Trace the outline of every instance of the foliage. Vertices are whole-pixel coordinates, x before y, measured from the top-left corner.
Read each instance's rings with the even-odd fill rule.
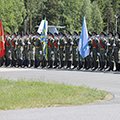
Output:
[[[95,32],[100,33],[103,29],[103,21],[102,16],[97,3],[95,0],[92,4],[92,16],[91,14],[92,18],[92,31],[97,31]]]
[[[118,17],[118,23],[120,22],[120,0],[0,0],[0,18],[2,19],[5,31],[10,33],[19,32],[25,31],[25,27],[28,28],[26,32],[31,33],[32,31],[35,32],[35,26],[39,25],[39,24],[41,20],[45,15],[50,25],[61,25],[66,26],[66,30],[68,30],[72,32],[75,30],[76,31],[81,31],[81,27],[82,21],[83,16],[86,16],[87,25],[89,31],[94,31],[99,32],[105,30],[103,31],[110,32],[115,32],[115,15],[119,16]],[[120,30],[120,24],[118,24],[118,30],[119,32]]]
[[[0,0],[0,17],[3,21],[3,23],[5,31],[10,33],[17,32],[19,28],[23,22],[26,12],[24,4],[24,1],[22,0],[8,0],[10,1],[6,0]]]
[[[91,7],[91,1],[89,0],[83,0],[82,6],[81,9],[81,17],[82,19],[84,15],[86,18],[88,29],[89,30],[93,29],[92,28],[91,21],[92,23],[91,14],[92,11],[91,10],[92,5]],[[81,19],[81,21],[82,21],[82,20]]]

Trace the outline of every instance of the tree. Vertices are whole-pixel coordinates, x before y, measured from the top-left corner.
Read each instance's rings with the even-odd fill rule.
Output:
[[[80,12],[82,3],[83,2],[78,0],[70,1],[72,0],[68,0],[64,1],[63,13],[64,21],[64,23],[65,27],[66,25],[67,30],[74,32],[72,31],[76,30],[78,31],[81,29]]]
[[[46,18],[49,22],[49,24],[56,25],[58,25],[60,16],[60,11],[61,5],[59,0],[48,0],[44,2],[45,7],[43,8],[42,13],[43,11],[42,15],[46,17]]]
[[[3,22],[4,28],[6,32],[13,33],[17,32],[19,29],[19,28],[23,22],[25,15],[26,10],[25,12],[24,1],[22,0],[11,0],[7,1],[9,0],[3,0],[5,1],[0,1],[1,3],[0,12],[0,16]]]
[[[85,15],[86,19],[88,30],[92,30],[92,24],[91,13],[92,11],[91,6],[92,8],[91,1],[89,0],[83,0],[83,4],[82,5],[80,13],[81,11],[81,22],[82,20],[82,19]]]
[[[24,0],[25,7],[26,9],[26,14],[27,12],[26,18],[24,22],[25,22],[25,26],[27,27],[27,31],[24,32],[30,33],[35,30],[35,26],[38,24],[38,20],[40,22],[43,10],[42,12],[42,10],[44,5],[43,2],[47,1],[45,0]]]
[[[92,30],[98,32],[96,33],[101,33],[99,32],[103,31],[103,21],[102,16],[97,3],[95,0],[92,4],[92,18],[91,16],[92,20]]]
[[[112,0],[112,4],[114,13],[114,15],[118,17],[117,20],[118,23],[120,23],[120,11],[119,13],[120,9],[120,0]],[[118,27],[118,31],[120,31],[120,24],[118,24],[117,29]],[[115,21],[114,23],[116,23]],[[115,20],[116,20],[116,19],[115,18]],[[116,25],[115,26],[116,28]]]
[[[115,17],[114,19],[114,14],[112,6],[111,0],[106,0],[105,4],[104,15],[104,19],[103,17],[105,24],[105,29],[107,29],[107,34],[109,32],[113,32],[114,30],[114,23]]]

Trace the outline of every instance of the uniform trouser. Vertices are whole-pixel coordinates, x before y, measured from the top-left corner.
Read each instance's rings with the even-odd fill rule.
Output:
[[[35,66],[34,67],[36,68],[40,66],[40,60],[39,59],[35,59]]]
[[[94,69],[97,69],[98,68],[98,64],[97,60],[93,59],[93,65]]]
[[[16,63],[16,67],[22,67],[23,63],[23,60],[21,59],[17,59]]]
[[[115,66],[116,70],[114,71],[120,71],[120,65],[117,60],[116,62],[115,60]]]
[[[86,57],[84,63],[84,67],[85,69],[89,69],[91,66],[91,62],[90,57]]]
[[[0,58],[0,67],[3,66],[4,62],[4,59],[2,58]]]
[[[112,57],[113,56],[108,56],[107,64],[106,68],[110,68],[107,70],[113,70],[114,66],[114,64],[111,59]]]
[[[41,66],[42,68],[46,67],[47,63],[46,59],[45,58],[44,56],[43,59],[41,61]]]
[[[60,60],[60,66],[61,68],[64,67],[64,61],[62,60]]]
[[[105,50],[101,50],[103,51],[100,51],[100,70],[104,69],[105,67]]]
[[[29,60],[28,59],[24,59],[23,62],[23,67],[27,66],[27,68],[29,64]]]
[[[54,62],[54,66],[57,67],[58,67],[59,60],[57,59],[55,59]]]
[[[118,63],[118,71],[120,71],[120,63]]]
[[[76,60],[73,60],[73,64],[71,64],[75,67],[73,68],[76,68],[78,63]]]
[[[92,59],[93,57],[92,61],[92,65],[94,66],[91,66],[95,68],[93,69],[97,69],[98,68],[97,55],[97,49],[95,48],[93,48],[93,53],[92,51],[93,54]]]
[[[11,63],[11,67],[15,66],[14,67],[17,65],[16,64],[16,60],[13,58],[12,57]]]
[[[11,59],[10,58],[6,58],[5,61],[5,65],[6,67],[10,65],[11,61]]]
[[[52,69],[53,63],[52,59],[48,59],[48,66],[50,69],[51,67]]]
[[[71,68],[71,61],[69,60],[65,62],[67,63],[66,64],[67,68]]]
[[[84,62],[82,60],[78,60],[78,69],[81,69],[83,66]]]
[[[34,60],[30,59],[29,62],[29,67],[32,67],[34,64]]]

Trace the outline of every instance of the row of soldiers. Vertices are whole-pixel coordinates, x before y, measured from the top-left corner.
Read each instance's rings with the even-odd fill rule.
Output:
[[[106,70],[108,71],[113,70],[120,71],[120,40],[118,36],[113,36],[110,32],[110,34],[106,36],[103,32],[99,35],[98,36],[95,32],[90,36],[89,37],[89,41],[88,43],[90,51],[89,55],[85,58],[82,58],[80,54],[79,53],[78,46],[79,40],[79,36],[75,31],[73,35],[69,32],[66,34],[61,33],[59,34],[55,33],[54,35],[50,33],[48,34],[47,39],[46,47],[44,43],[44,42],[40,40],[40,37],[35,35],[26,35],[21,37],[19,34],[18,36],[12,35],[13,36],[7,35],[5,45],[6,49],[6,53],[4,57],[5,58],[0,58],[0,66],[23,67],[35,67],[35,68],[39,67],[44,68],[44,67],[51,68],[56,68],[75,69],[80,69],[101,70]],[[45,50],[44,46],[45,47],[47,48]]]

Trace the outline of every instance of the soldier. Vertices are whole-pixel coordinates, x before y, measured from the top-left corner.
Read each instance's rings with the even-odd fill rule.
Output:
[[[98,60],[97,62],[98,58],[98,54],[97,56],[98,50],[98,41],[97,34],[94,34],[91,39],[91,51],[92,65],[92,70],[96,70],[98,67]]]
[[[54,45],[53,43],[54,39],[54,37],[50,32],[48,39],[48,68],[52,68],[53,64],[54,57],[53,59],[54,56],[53,55],[54,51],[53,53],[54,48],[53,44]]]
[[[106,56],[105,55],[107,46],[106,43],[105,34],[103,32],[100,34],[100,38],[98,42],[99,54],[100,70],[103,70],[105,67],[106,60]]]
[[[78,35],[77,32],[74,32],[73,39],[72,43],[71,41],[72,49],[72,62],[73,68],[72,69],[76,68],[78,63],[78,48],[77,35]]]
[[[79,50],[77,50],[78,56],[77,54],[78,58],[78,65],[77,69],[79,70],[79,69],[83,68],[84,61],[79,52]],[[78,45],[79,43],[80,35],[79,37],[80,33],[79,31],[79,33],[76,37],[77,43]]]
[[[59,49],[58,47],[59,51],[59,63],[60,61],[59,68],[65,67],[64,66],[64,44],[65,46],[64,41],[64,37],[62,33],[59,34],[60,37],[59,38],[58,45]]]
[[[29,37],[24,36],[22,43],[23,45],[23,52],[22,50],[23,58],[23,67],[26,67],[24,66],[28,67],[29,63],[28,56],[29,52],[28,43]]]
[[[5,59],[5,54],[4,56],[0,58],[0,67],[4,65]],[[5,40],[6,42],[7,35],[5,36]],[[5,44],[6,44],[6,43],[5,42]]]
[[[54,49],[54,68],[57,68],[59,63],[58,48],[58,42],[59,38],[57,37],[59,37],[57,33],[55,33],[54,38],[54,43],[53,41]]]
[[[65,62],[66,68],[71,68],[71,41],[72,37],[71,39],[71,33],[70,33],[66,36],[65,41]]]
[[[35,51],[34,46],[34,37],[31,36],[29,39],[28,44],[28,50],[29,52],[28,57],[29,63],[29,67],[33,67],[35,58],[34,55],[35,57],[34,52],[35,54],[34,49]]]
[[[114,40],[113,49],[113,54],[115,65],[115,71],[119,71],[120,70],[119,63],[119,54],[120,46],[120,42],[118,36],[116,35]]]
[[[19,36],[18,34],[17,39],[15,43],[15,45],[16,49],[15,47],[16,51],[16,59],[17,59],[16,63],[16,67],[22,67],[23,63],[23,58],[22,49],[23,51],[22,39],[20,35]]]
[[[112,33],[109,33],[108,37],[107,46],[106,55],[107,53],[107,68],[106,66],[107,70],[108,71],[112,70],[112,72],[114,67],[113,58],[113,47],[114,39]]]
[[[42,45],[41,42],[37,36],[34,40],[36,41],[34,41],[35,47],[35,68],[39,67],[40,66],[41,58],[42,60],[41,56],[42,52],[41,53],[42,49]]]
[[[12,59],[11,54],[11,48],[10,43],[11,39],[12,39],[10,35],[6,38],[6,44],[5,45],[6,49],[4,50],[6,50],[5,54],[6,52],[5,57],[5,65],[6,67],[10,65]]]
[[[16,54],[15,45],[16,39],[16,35],[13,35],[13,37],[10,43],[11,49],[12,59],[11,64],[11,68],[12,66],[16,67]]]

